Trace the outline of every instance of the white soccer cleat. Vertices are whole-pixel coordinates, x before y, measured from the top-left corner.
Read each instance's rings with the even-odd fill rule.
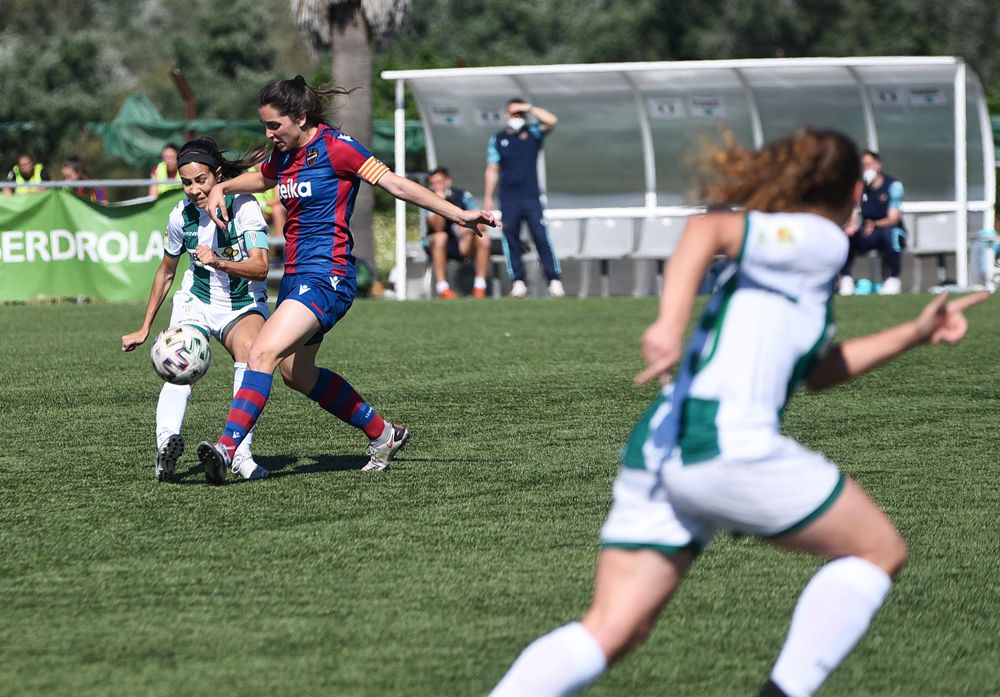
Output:
[[[206,480],[211,484],[220,485],[225,483],[227,470],[231,467],[231,459],[225,448],[219,444],[204,442],[199,443],[197,452],[199,460],[204,466]]]
[[[410,435],[407,427],[403,424],[390,424],[390,435],[387,441],[381,445],[376,445],[374,440],[369,444],[367,452],[370,456],[368,463],[362,467],[362,471],[382,471],[388,468],[391,460],[399,450],[404,447]]]
[[[854,294],[855,288],[855,284],[853,278],[850,276],[845,275],[840,278],[838,286],[838,293],[842,296],[849,296]]]
[[[231,470],[233,474],[237,474],[246,480],[262,479],[267,477],[269,473],[267,470],[259,466],[254,460],[251,454],[245,454],[237,451],[232,461]]]
[[[899,277],[889,277],[883,282],[880,294],[883,295],[896,295],[901,293],[901,281]]]
[[[185,449],[184,440],[180,434],[170,434],[158,449],[154,473],[157,481],[169,481],[173,479],[175,472],[177,461],[183,453]]]
[[[563,298],[566,294],[563,285],[559,279],[554,279],[549,282],[549,295],[553,298]]]
[[[518,280],[514,280],[510,293],[510,297],[515,298],[523,298],[527,296],[528,290],[524,281]]]

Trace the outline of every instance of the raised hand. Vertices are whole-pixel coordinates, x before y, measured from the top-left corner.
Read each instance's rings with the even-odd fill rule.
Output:
[[[918,332],[922,341],[933,344],[944,343],[955,345],[965,336],[968,328],[968,321],[963,314],[965,310],[986,300],[991,295],[987,292],[983,291],[967,295],[950,302],[946,293],[942,293],[934,298],[921,312],[916,321]]]

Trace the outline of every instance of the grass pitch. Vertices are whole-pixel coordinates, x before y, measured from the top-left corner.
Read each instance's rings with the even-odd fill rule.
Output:
[[[607,509],[618,449],[655,390],[632,388],[640,332],[656,312],[653,298],[564,301],[360,302],[324,342],[320,362],[343,373],[383,415],[409,423],[413,439],[388,473],[360,473],[366,439],[279,383],[259,425],[255,453],[272,478],[217,488],[205,484],[193,450],[198,440],[215,438],[224,423],[231,387],[230,360],[217,345],[215,365],[193,394],[185,426],[188,447],[177,484],[157,484],[152,477],[154,408],[159,385],[144,350],[122,355],[118,337],[140,325],[143,306],[6,306],[0,314],[0,695],[484,695],[529,640],[583,612],[589,597],[599,527]],[[999,408],[1000,314],[995,299],[972,310],[972,335],[958,348],[920,349],[860,381],[822,394],[800,394],[787,410],[786,431],[837,461],[882,504],[910,542],[911,562],[863,642],[820,693],[828,695],[987,695],[1000,686],[1000,554],[994,425]],[[646,646],[618,665],[588,695],[751,695],[762,684],[781,645],[796,595],[819,563],[746,540],[718,539],[703,555]],[[913,316],[927,297],[849,298],[836,306],[842,337],[864,333]]]

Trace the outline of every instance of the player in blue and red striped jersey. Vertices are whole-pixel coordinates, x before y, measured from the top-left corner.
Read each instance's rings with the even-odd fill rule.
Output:
[[[315,359],[324,335],[346,314],[356,295],[356,268],[349,220],[361,182],[380,187],[396,197],[415,204],[479,233],[478,224],[497,225],[491,213],[480,210],[463,210],[423,187],[395,174],[352,137],[325,122],[326,98],[347,91],[335,88],[312,88],[299,76],[293,79],[272,81],[259,94],[259,116],[274,150],[259,172],[250,172],[220,184],[212,190],[206,209],[224,214],[225,194],[260,192],[277,186],[281,201],[288,213],[285,225],[285,270],[277,300],[277,306],[251,347],[243,382],[234,399],[223,434],[216,443],[201,442],[198,453],[211,483],[223,483],[233,452],[253,426],[267,402],[272,384],[272,373],[279,365],[284,383],[309,397],[330,413],[363,431],[370,440],[366,470],[383,470],[410,435],[405,425],[386,422],[341,375],[316,365]]]

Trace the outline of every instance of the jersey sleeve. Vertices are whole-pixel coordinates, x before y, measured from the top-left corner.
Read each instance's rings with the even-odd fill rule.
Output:
[[[489,139],[487,150],[487,164],[500,164],[500,156],[499,151],[496,145],[496,134]]]
[[[341,133],[331,133],[326,136],[327,150],[331,164],[338,176],[346,178],[356,176],[373,186],[389,171],[389,167],[376,158],[370,151],[347,134]]]
[[[463,210],[476,210],[476,203],[475,199],[471,193],[464,190],[461,203]]]
[[[178,206],[173,209],[169,215],[167,224],[166,237],[164,241],[164,253],[168,256],[177,258],[182,255],[185,251],[181,211],[185,201],[182,201]]]
[[[534,137],[539,140],[543,140],[546,133],[538,123],[534,123],[527,126],[528,133]]]
[[[279,180],[277,160],[280,155],[278,150],[273,150],[264,162],[260,166],[259,171],[266,179],[273,180]]]
[[[904,199],[904,188],[902,183],[897,180],[890,185],[888,193],[889,197],[888,207],[891,209],[900,209]]]
[[[268,249],[267,234],[268,227],[257,200],[251,195],[238,195],[234,203],[234,220],[235,228],[239,236],[245,240],[248,249],[255,248]]]

